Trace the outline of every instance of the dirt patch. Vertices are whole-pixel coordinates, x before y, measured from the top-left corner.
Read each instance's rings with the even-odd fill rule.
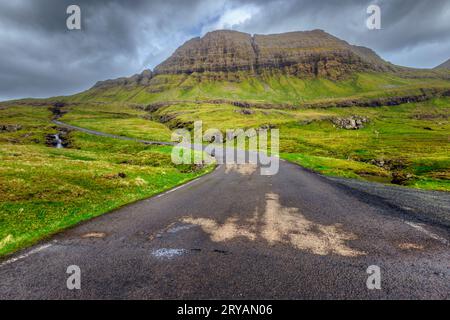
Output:
[[[236,172],[240,174],[245,176],[249,176],[253,174],[257,169],[257,165],[255,164],[227,164],[225,167],[225,173],[228,174],[232,172]]]
[[[402,250],[424,250],[424,246],[420,244],[408,243],[402,243],[397,246]]]
[[[327,225],[320,224],[309,220],[301,214],[298,208],[281,207],[278,194],[270,193],[266,195],[266,205],[264,213],[260,215],[257,210],[252,218],[241,220],[235,217],[228,218],[222,225],[213,219],[188,217],[181,220],[188,223],[200,226],[205,233],[209,234],[212,241],[216,242],[220,242],[232,240],[236,238],[242,238],[253,241],[259,238],[263,239],[271,245],[282,244],[289,245],[297,249],[307,251],[319,255],[324,255],[335,254],[348,257],[352,257],[364,255],[364,252],[349,247],[346,242],[358,239],[355,234],[345,231],[341,224]]]
[[[91,233],[87,233],[81,236],[81,237],[85,239],[92,238],[102,238],[106,237],[106,233],[102,232],[89,232]]]
[[[189,217],[182,220],[183,222],[188,223],[199,226],[207,233],[211,236],[211,240],[215,242],[221,242],[234,239],[240,237],[246,238],[250,240],[256,240],[256,234],[252,228],[253,227],[249,227],[239,226],[237,218],[228,218],[224,224],[220,224],[215,221],[211,219],[201,218],[193,218]]]

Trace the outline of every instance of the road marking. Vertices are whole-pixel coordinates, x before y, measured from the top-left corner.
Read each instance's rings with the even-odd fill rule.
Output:
[[[435,240],[439,241],[444,244],[447,245],[449,244],[449,241],[432,232],[425,229],[422,225],[415,223],[407,221],[405,221],[406,224],[423,233],[427,235],[431,238]]]
[[[156,196],[156,198],[159,198],[163,196],[178,190],[187,186],[191,184],[200,179],[200,178],[201,177],[197,178],[184,184],[169,190]],[[147,200],[150,201],[151,201],[151,199]]]
[[[27,253],[11,259],[6,261],[1,264],[0,263],[0,267],[2,267],[18,261],[26,258],[30,256],[46,249],[52,246],[52,244],[47,244],[39,247],[30,251]]]
[[[199,180],[205,177],[206,176],[201,176],[197,178],[179,186],[162,193],[156,196],[156,198],[159,198],[163,196],[178,190],[190,185]],[[213,172],[217,171],[222,165],[218,165],[214,170]],[[147,201],[151,201],[151,198],[147,200]]]

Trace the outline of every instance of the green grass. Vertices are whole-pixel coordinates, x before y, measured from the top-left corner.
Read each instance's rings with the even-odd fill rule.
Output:
[[[217,128],[223,132],[227,129],[240,128],[244,129],[260,127],[269,124],[280,129],[280,152],[282,157],[327,175],[360,178],[384,182],[389,182],[393,173],[401,173],[413,175],[406,184],[413,187],[438,190],[450,190],[449,180],[450,176],[450,151],[449,140],[450,124],[448,120],[450,113],[450,98],[441,98],[419,103],[405,104],[398,106],[371,108],[363,107],[292,110],[263,109],[251,108],[252,114],[242,114],[240,108],[228,105],[194,104],[181,104],[162,108],[153,113],[160,116],[168,115],[175,118],[172,122],[191,122],[202,119],[204,129]],[[366,116],[371,120],[362,130],[347,130],[336,128],[330,120],[334,117],[347,117],[353,115]],[[383,160],[392,164],[389,168],[381,168],[372,163],[376,161]]]
[[[45,145],[45,135],[49,132],[56,132],[49,120],[50,114],[46,107],[28,107],[20,106],[0,110],[1,123],[22,124],[22,129],[13,133],[0,132],[0,256],[8,254],[77,223],[102,214],[125,204],[154,195],[194,178],[211,170],[212,166],[201,168],[189,165],[175,165],[170,161],[171,147],[159,146],[148,146],[136,143],[89,135],[78,132],[71,132],[72,148],[56,149]]]
[[[189,75],[158,75],[152,79],[149,86],[118,87],[106,88],[94,88],[82,93],[66,98],[71,101],[82,102],[102,101],[107,102],[115,102],[119,101],[131,103],[144,104],[162,101],[202,101],[210,99],[226,99],[236,101],[300,104],[306,102],[318,101],[341,98],[382,97],[394,96],[404,92],[420,94],[420,88],[450,87],[450,82],[442,79],[420,78],[402,78],[394,74],[364,73],[356,74],[343,81],[334,81],[323,78],[316,78],[302,79],[275,73],[265,74],[255,77],[244,72],[223,76],[229,80],[209,80],[206,75],[195,74]]]
[[[147,114],[141,110],[126,105],[120,104],[109,103],[100,105],[90,104],[84,104],[67,108],[70,111],[59,120],[85,128],[113,134],[131,137],[140,139],[158,141],[170,141],[171,136],[171,132],[167,127],[160,123],[143,118]]]

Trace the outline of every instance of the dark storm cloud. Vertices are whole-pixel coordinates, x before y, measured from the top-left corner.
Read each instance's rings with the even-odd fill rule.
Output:
[[[272,33],[298,30],[323,29],[349,42],[373,48],[383,57],[397,64],[419,67],[432,67],[450,58],[450,0],[403,0],[366,1],[352,0],[328,1],[308,0],[181,0],[177,1],[165,0],[152,1],[86,0],[18,0],[14,1],[0,0],[0,99],[32,96],[39,97],[73,93],[88,88],[98,80],[133,74],[145,68],[152,68],[171,54],[177,47],[190,38],[215,29],[226,28],[239,30],[251,33]],[[380,5],[382,12],[382,30],[370,31],[365,27],[367,5],[374,3]],[[82,31],[68,31],[66,27],[66,7],[71,4],[80,5],[82,12]]]

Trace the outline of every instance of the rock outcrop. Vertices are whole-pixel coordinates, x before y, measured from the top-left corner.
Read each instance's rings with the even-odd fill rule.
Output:
[[[369,119],[365,117],[356,115],[354,115],[347,118],[335,118],[331,119],[332,123],[337,127],[342,129],[351,130],[358,130],[364,128],[364,124],[368,123]]]
[[[0,133],[3,132],[14,132],[18,131],[22,129],[22,126],[18,124],[0,124]]]
[[[152,71],[147,69],[148,70],[144,70],[141,74],[136,74],[130,77],[123,77],[115,79],[102,81],[97,82],[94,86],[94,88],[106,88],[118,86],[127,86],[132,87],[137,85],[141,85],[145,86],[148,85],[150,80],[152,79],[153,75]]]

